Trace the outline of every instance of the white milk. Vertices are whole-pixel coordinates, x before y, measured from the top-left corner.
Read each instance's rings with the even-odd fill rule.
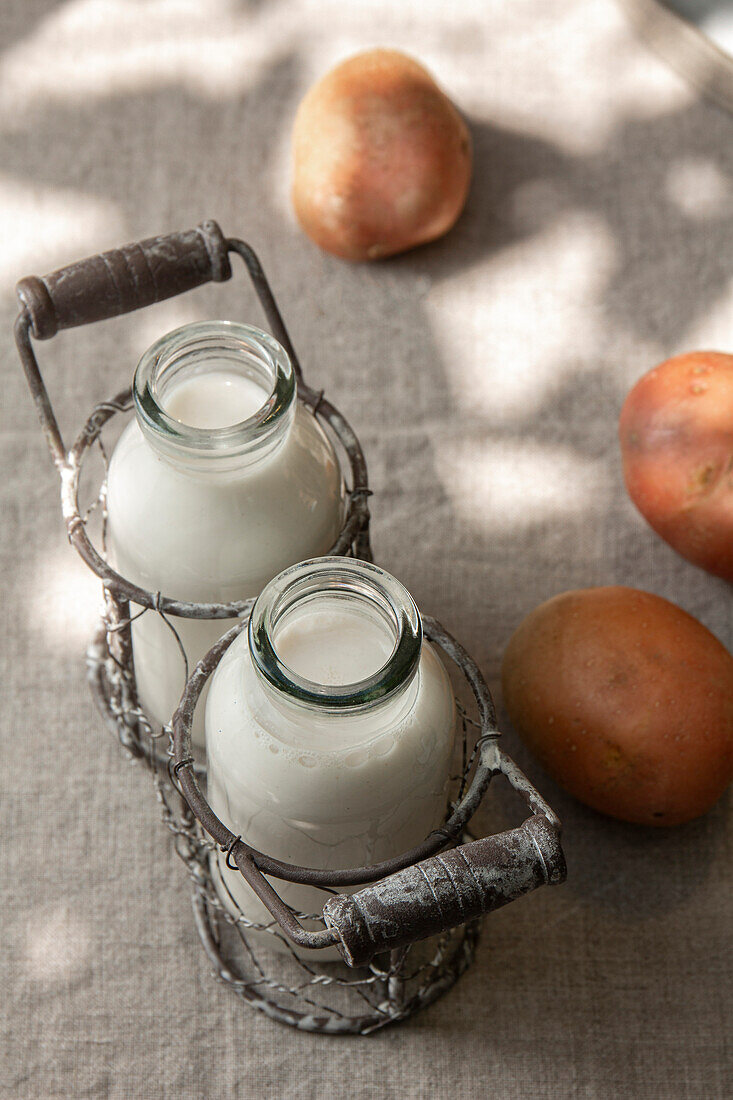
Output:
[[[314,609],[307,606],[295,611],[280,630],[276,631],[274,641],[279,658],[290,670],[307,679],[328,686],[341,686],[351,684],[374,675],[385,664],[393,649],[392,639],[386,634],[383,626],[366,617],[357,609],[338,600],[324,597]]]
[[[213,810],[230,830],[258,850],[286,862],[325,869],[363,866],[396,856],[422,841],[444,818],[454,733],[454,699],[449,679],[434,649],[424,641],[415,678],[397,695],[361,712],[324,713],[311,706],[285,699],[262,679],[254,665],[245,632],[230,646],[212,680],[206,711],[208,767],[208,798]],[[325,597],[295,608],[281,628],[274,627],[274,646],[281,661],[297,674],[328,686],[351,683],[377,673],[394,650],[394,637],[355,604]],[[218,859],[219,891],[232,910],[237,906],[252,922],[269,923],[273,919],[237,871],[226,867],[223,855]],[[319,913],[327,895],[315,888],[272,879],[275,889],[292,908],[307,913]],[[317,952],[320,959],[336,958],[337,953]]]
[[[227,603],[255,597],[271,577],[295,562],[328,551],[337,539],[343,520],[343,483],[334,450],[313,416],[293,398],[262,446],[197,451],[186,443],[170,445],[171,432],[145,423],[140,417],[126,428],[115,449],[108,474],[108,539],[115,568],[126,578],[148,590],[185,601]],[[236,359],[208,355],[203,372],[179,371],[159,397],[160,406],[175,423],[199,429],[198,437],[214,441],[227,428],[227,441],[239,434],[234,426],[256,413],[268,398],[267,379],[236,373]],[[147,715],[162,725],[170,720],[186,683],[185,663],[173,632],[156,612],[149,610],[132,624],[133,648],[138,692]],[[233,620],[199,620],[169,617],[185,649],[189,670],[232,624]],[[198,706],[194,724],[193,743],[203,746],[203,706]],[[258,333],[243,326],[229,326],[237,332]]]
[[[256,381],[228,370],[224,369],[211,369],[205,374],[184,379],[165,395],[162,405],[166,412],[180,423],[199,428],[219,428],[234,425],[246,420],[258,411],[268,397],[267,391]]]

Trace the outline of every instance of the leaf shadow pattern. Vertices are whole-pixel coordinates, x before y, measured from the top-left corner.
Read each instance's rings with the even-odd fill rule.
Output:
[[[496,690],[502,647],[526,609],[562,588],[612,582],[650,584],[672,596],[681,587],[690,601],[713,612],[726,589],[689,569],[628,516],[616,455],[615,420],[627,383],[617,364],[616,339],[657,341],[673,349],[733,275],[733,221],[729,204],[701,217],[689,215],[670,195],[668,173],[681,155],[709,162],[728,185],[733,179],[732,120],[710,106],[694,103],[658,117],[621,119],[603,148],[575,155],[529,133],[474,120],[475,178],[467,209],[452,234],[430,246],[375,267],[352,267],[320,253],[300,235],[288,214],[282,186],[280,134],[289,127],[302,86],[299,55],[287,51],[242,93],[213,100],[178,84],[48,107],[34,118],[32,133],[19,128],[0,134],[0,157],[6,174],[113,203],[132,239],[216,217],[228,233],[245,236],[259,250],[310,380],[325,387],[362,436],[372,472],[377,559],[404,579],[420,604],[463,638]],[[542,234],[571,211],[594,217],[613,242],[614,264],[597,297],[606,343],[592,360],[575,354],[570,336],[563,371],[531,407],[499,415],[461,402],[446,370],[446,351],[435,335],[430,294]],[[682,833],[649,835],[599,818],[567,797],[540,771],[510,733],[508,748],[565,819],[570,879],[564,890],[586,908],[638,921],[682,905],[704,878],[721,840],[724,806]],[[458,508],[441,468],[441,449],[458,439],[476,446],[561,447],[596,470],[595,499],[570,510],[534,517],[530,508],[508,520]],[[74,340],[122,373],[135,362],[137,319],[130,318],[68,337],[61,358],[71,365]],[[191,299],[200,314],[241,316],[241,286],[229,290],[202,288]],[[528,967],[542,964],[543,951],[532,942],[535,918],[522,907],[511,921]],[[503,828],[513,817],[508,794],[496,788],[477,823]],[[71,377],[60,401],[65,418],[75,418],[84,394]],[[116,388],[100,375],[95,400]],[[485,599],[465,599],[478,591],[477,578],[485,588]],[[571,901],[559,908],[573,926]],[[540,913],[550,913],[551,901],[540,901]]]
[[[467,208],[453,233],[424,250],[419,262],[429,266],[442,278],[450,278],[463,269],[544,229],[570,210],[595,214],[607,228],[615,247],[616,265],[602,298],[610,333],[617,326],[642,338],[657,338],[673,345],[733,275],[733,261],[725,247],[733,215],[733,120],[726,112],[701,101],[651,117],[619,119],[602,148],[581,154],[569,152],[540,137],[476,120],[470,125],[474,141],[475,173]],[[721,179],[721,199],[712,209],[685,210],[671,188],[671,172],[689,162],[711,167]],[[689,285],[691,293],[679,293]]]
[[[2,14],[0,49],[4,52],[9,49],[18,41],[25,39],[32,33],[33,29],[41,23],[58,8],[58,0],[24,0],[23,6],[15,6],[7,5]]]

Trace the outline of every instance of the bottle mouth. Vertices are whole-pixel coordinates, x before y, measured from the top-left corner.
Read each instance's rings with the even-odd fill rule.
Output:
[[[422,643],[422,625],[418,609],[406,588],[391,575],[373,564],[351,558],[328,556],[305,561],[282,572],[264,588],[254,605],[248,627],[249,648],[255,668],[264,681],[290,700],[326,711],[355,710],[372,706],[398,694],[412,681],[419,665]],[[377,670],[360,680],[343,684],[322,683],[302,676],[287,665],[278,651],[278,634],[295,613],[334,603],[360,612],[383,629],[391,644],[389,656]]]
[[[143,355],[136,369],[133,382],[133,395],[138,421],[144,434],[159,448],[171,456],[209,456],[225,458],[260,452],[277,438],[294,413],[296,390],[295,376],[288,354],[274,338],[256,327],[229,321],[207,321],[184,325],[159,338]],[[224,369],[254,382],[263,390],[264,402],[251,416],[239,422],[218,427],[199,427],[183,423],[169,414],[166,408],[166,398],[182,381]]]

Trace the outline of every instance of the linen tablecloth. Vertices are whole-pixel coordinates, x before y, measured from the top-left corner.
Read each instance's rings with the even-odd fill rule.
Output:
[[[311,384],[325,389],[362,436],[373,486],[373,540],[377,560],[406,583],[421,608],[442,620],[476,656],[500,702],[499,665],[508,636],[533,605],[567,588],[622,582],[677,601],[731,646],[731,588],[678,558],[641,520],[623,491],[615,424],[625,393],[638,376],[670,354],[702,346],[733,351],[733,117],[701,98],[642,44],[613,0],[418,1],[258,0],[6,0],[0,11],[0,277],[2,281],[2,677],[2,907],[0,1095],[16,1100],[55,1097],[434,1098],[721,1098],[730,1094],[731,917],[731,814],[727,796],[702,820],[678,829],[651,831],[604,819],[566,796],[525,752],[502,713],[506,746],[564,819],[568,883],[531,895],[488,918],[475,965],[448,995],[411,1021],[364,1039],[331,1039],[292,1032],[247,1009],[213,978],[194,931],[186,878],[161,825],[148,774],[126,760],[93,709],[84,676],[84,649],[97,615],[99,588],[64,540],[58,488],[11,341],[15,280],[119,244],[212,218],[259,251]],[[475,176],[465,215],[445,240],[387,263],[354,267],[320,252],[297,230],[289,203],[289,136],[296,105],[310,83],[347,54],[375,45],[404,48],[428,65],[469,119],[475,147]],[[71,439],[92,405],[122,388],[151,339],[180,322],[214,316],[261,321],[252,291],[238,278],[117,321],[64,334],[37,349],[63,428]],[[502,829],[514,816],[510,795],[496,786],[480,812],[480,829]]]

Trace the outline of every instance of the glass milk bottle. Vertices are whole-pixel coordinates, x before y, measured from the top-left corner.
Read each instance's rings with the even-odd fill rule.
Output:
[[[118,441],[108,469],[108,540],[116,570],[140,587],[185,601],[227,603],[254,597],[277,572],[301,559],[329,551],[337,539],[344,519],[344,485],[334,449],[312,414],[297,402],[295,376],[287,353],[270,335],[247,325],[218,321],[189,324],[162,337],[144,354],[135,373],[133,389],[136,417]],[[149,610],[131,623],[136,680],[141,703],[150,717],[162,725],[169,721],[185,684],[185,665],[177,639],[161,617]],[[171,618],[186,653],[189,671],[233,621]],[[203,745],[202,707],[192,730],[195,744]]]
[[[212,678],[206,709],[209,804],[223,823],[248,844],[278,860],[321,869],[338,869],[375,863],[396,856],[420,842],[444,820],[455,723],[454,698],[449,678],[435,650],[423,639],[419,612],[404,586],[378,567],[355,559],[328,557],[295,565],[272,580],[257,599],[248,628],[229,647]],[[237,871],[219,854],[214,876],[223,900],[234,911],[234,901],[249,920],[266,924],[273,919]],[[301,913],[319,913],[326,895],[314,887],[272,880],[284,900]]]

